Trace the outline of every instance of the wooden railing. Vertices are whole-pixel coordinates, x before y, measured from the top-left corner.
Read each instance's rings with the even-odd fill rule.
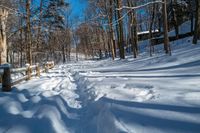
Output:
[[[2,87],[2,91],[11,91],[12,86],[17,84],[25,80],[30,80],[32,76],[37,76],[39,77],[41,72],[48,72],[48,70],[53,68],[54,66],[54,62],[52,61],[53,62],[49,62],[45,63],[44,68],[40,67],[40,65],[38,64],[31,66],[28,64],[27,63],[26,67],[22,68],[18,68],[12,69],[9,64],[5,64],[1,66],[0,67],[0,71]],[[25,73],[25,75],[17,79],[12,80],[11,75],[12,74],[16,74],[18,73]]]

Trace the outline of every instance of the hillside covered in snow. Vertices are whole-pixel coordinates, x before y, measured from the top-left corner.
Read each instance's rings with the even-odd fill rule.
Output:
[[[63,65],[58,65],[47,73],[43,73],[40,78],[35,78],[29,81],[25,81],[14,87],[12,92],[0,93],[0,133],[92,133],[200,133],[200,43],[196,45],[191,45],[191,38],[187,38],[172,43],[172,56],[166,55],[160,52],[160,45],[156,48],[153,56],[149,57],[148,53],[143,52],[136,60],[131,57],[124,60],[115,60],[107,59],[99,61],[83,61],[67,63]]]

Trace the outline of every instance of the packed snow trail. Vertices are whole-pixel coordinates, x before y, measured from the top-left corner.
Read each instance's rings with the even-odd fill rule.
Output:
[[[190,44],[185,44],[185,47],[177,45],[173,46],[174,51],[173,56],[169,56],[161,54],[155,55],[151,57],[144,56],[137,59],[128,58],[125,60],[117,60],[113,61],[109,59],[100,61],[85,61],[75,62],[57,66],[52,70],[44,74],[39,78],[34,78],[29,81],[25,81],[14,87],[12,92],[4,93],[0,93],[0,133],[200,133],[200,45],[193,46]]]
[[[80,79],[74,80],[73,76],[70,72],[70,68],[64,66],[60,66],[43,75],[39,78],[35,78],[29,81],[21,83],[22,84],[16,86],[13,91],[5,94],[0,93],[0,102],[1,108],[0,117],[1,115],[0,124],[0,133],[33,133],[37,132],[42,133],[68,133],[75,132],[79,133],[84,132],[101,132],[105,130],[107,132],[111,131],[110,126],[115,124],[112,121],[110,122],[106,120],[111,116],[109,114],[105,114],[106,108],[104,103],[94,102],[92,98],[94,96],[86,92],[83,88],[87,85],[86,81]],[[103,111],[103,114],[100,116],[97,115]],[[95,122],[97,118],[98,122]],[[104,125],[106,121],[107,125]],[[103,116],[103,118],[99,117]]]
[[[27,133],[29,132],[34,133],[38,132],[39,133],[46,132],[50,133],[57,132],[59,133],[72,132],[67,126],[72,125],[79,119],[76,112],[81,106],[80,102],[75,99],[79,97],[75,92],[77,86],[71,82],[74,82],[69,73],[55,69],[48,73],[43,75],[39,78],[33,79],[18,86],[14,91],[15,92],[8,93],[3,97],[0,98],[4,100],[0,100],[2,108],[1,111],[1,125],[0,132],[17,133]]]

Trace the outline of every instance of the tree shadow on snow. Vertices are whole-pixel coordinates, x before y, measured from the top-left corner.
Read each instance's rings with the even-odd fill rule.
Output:
[[[187,119],[181,118],[180,120],[180,116],[177,118],[176,114],[181,114],[184,116],[195,115],[199,117],[200,113],[200,108],[198,107],[191,107],[183,106],[169,105],[150,103],[132,102],[126,101],[122,101],[105,98],[102,98],[103,101],[111,104],[111,108],[112,112],[120,121],[124,121],[125,123],[132,124],[134,124],[142,126],[145,130],[145,127],[150,127],[166,131],[164,132],[171,131],[176,132],[195,133],[199,133],[200,129],[200,123],[195,122],[187,121]],[[145,113],[146,110],[157,111],[152,115],[147,112]],[[165,115],[166,111],[169,113],[170,112],[176,116],[170,116],[170,118],[168,118],[169,114]],[[161,117],[154,114],[157,112],[163,116]],[[133,109],[137,109],[144,110],[138,112]]]

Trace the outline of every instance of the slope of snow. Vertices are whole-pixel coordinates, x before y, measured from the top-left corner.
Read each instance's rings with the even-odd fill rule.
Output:
[[[191,21],[187,21],[185,22],[178,27],[179,29],[179,34],[183,34],[191,32],[191,27],[190,29],[191,25]],[[169,32],[169,36],[176,36],[175,30],[173,28],[173,30]],[[195,27],[194,25],[193,27]],[[194,20],[194,22],[195,22],[195,21]]]
[[[157,46],[153,57],[149,57],[148,53],[144,52],[135,60],[131,56],[124,60],[114,60],[108,59],[100,61],[87,61],[73,62],[63,65],[57,66],[52,70],[38,78],[33,78],[32,80],[24,82],[14,87],[12,92],[4,93],[0,93],[0,133],[92,133],[200,133],[200,45],[191,45],[191,38],[187,38],[182,40],[176,41],[171,44],[173,49],[172,56],[165,55],[161,50],[163,46]],[[148,49],[145,43],[142,47]]]

